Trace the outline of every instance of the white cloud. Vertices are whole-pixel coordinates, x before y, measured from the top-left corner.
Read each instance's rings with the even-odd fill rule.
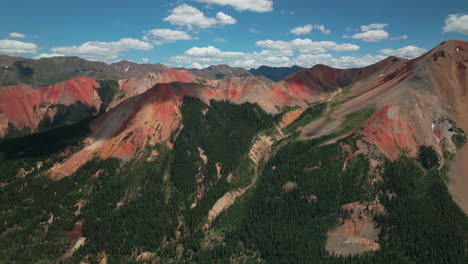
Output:
[[[348,56],[336,57],[330,54],[325,53],[315,54],[299,54],[296,58],[294,51],[286,48],[278,49],[269,49],[258,52],[245,53],[243,52],[223,51],[213,46],[206,47],[194,47],[188,50],[183,54],[179,56],[174,56],[169,59],[174,66],[194,68],[204,68],[213,64],[227,64],[232,66],[248,68],[253,68],[265,65],[280,67],[298,65],[306,67],[310,67],[316,64],[323,64],[335,67],[341,68],[360,67],[369,65],[377,62],[387,57],[383,55]]]
[[[260,33],[260,31],[254,28],[249,28],[249,32],[256,34]]]
[[[230,58],[242,56],[245,54],[241,52],[224,52],[219,49],[214,47],[215,46],[209,46],[207,47],[193,47],[186,51],[184,55],[195,57],[199,57],[210,58],[214,57],[225,58]]]
[[[408,39],[408,36],[407,35],[404,35],[396,37],[391,37],[390,40],[397,40]]]
[[[69,56],[79,56],[86,59],[93,60],[100,60],[107,61],[118,58],[123,51],[134,50],[149,50],[153,48],[153,47],[150,43],[135,39],[125,38],[115,42],[105,42],[95,41],[87,42],[79,46],[54,47],[50,50],[53,52],[63,54]]]
[[[401,57],[406,58],[414,58],[419,56],[423,54],[428,51],[426,49],[417,47],[415,46],[408,46],[398,49],[384,49],[380,51],[382,53],[388,55]]]
[[[256,12],[268,12],[273,10],[273,1],[271,0],[195,0],[195,1],[203,3],[211,4],[215,4],[224,6],[228,5],[233,7],[237,10],[240,11],[244,11],[246,10]]]
[[[300,26],[290,30],[290,32],[296,35],[299,35],[308,34],[312,31],[313,27],[312,25],[303,25],[305,26]]]
[[[212,64],[227,64],[238,67],[253,67],[263,65],[287,65],[290,60],[289,56],[294,56],[294,52],[290,50],[265,50],[258,52],[249,53],[228,51],[223,51],[213,46],[206,47],[195,47],[188,49],[182,56],[174,56],[169,59],[171,61],[179,66],[184,66],[194,68],[203,68]]]
[[[298,39],[300,38],[289,41],[283,41],[279,40],[277,41],[269,40],[265,40],[257,41],[256,44],[258,46],[271,49],[279,49],[297,50],[301,53],[323,53],[328,50],[341,51],[355,51],[361,48],[357,45],[351,44],[338,44],[332,41],[313,41],[309,39]]]
[[[202,69],[204,67],[200,64],[195,62],[191,64],[190,68]]]
[[[217,37],[213,39],[214,42],[221,43],[227,42],[228,41],[223,38]]]
[[[444,29],[443,27],[444,32],[457,32],[461,34],[468,35],[468,14],[451,14],[450,16],[449,14],[445,20],[445,24]]]
[[[323,33],[324,34],[330,34],[332,30],[326,29],[324,25],[313,25],[307,24],[309,25],[300,26],[290,30],[290,32],[296,35],[300,35],[309,34],[313,29],[317,29]]]
[[[25,38],[26,36],[25,34],[14,32],[13,32],[9,34],[9,37],[14,38]]]
[[[9,54],[32,54],[36,53],[38,48],[36,44],[32,43],[29,43],[15,40],[3,39],[5,40],[0,40],[0,53]]]
[[[142,61],[146,63],[148,63],[150,59],[148,58],[142,58]]]
[[[56,57],[61,57],[65,56],[64,54],[54,53],[51,54],[47,53],[42,53],[37,56],[33,57],[33,59],[49,58]]]
[[[217,18],[219,22],[218,23],[222,25],[236,24],[237,22],[237,20],[230,16],[222,12],[218,12],[216,15]]]
[[[379,55],[373,56],[374,55],[356,56],[350,56],[334,57],[330,54],[302,54],[297,57],[293,62],[294,64],[299,65],[305,67],[311,67],[317,64],[322,64],[333,67],[340,68],[351,68],[368,66],[386,58],[386,56]]]
[[[362,32],[368,31],[372,29],[380,30],[383,29],[388,26],[388,24],[378,23],[375,23],[367,25],[362,25],[360,28]]]
[[[345,35],[342,36],[342,38],[350,38],[359,39],[368,42],[375,42],[387,39],[389,38],[389,33],[383,29],[388,26],[388,24],[380,23],[374,23],[372,24],[364,25],[360,26],[360,30],[362,31],[351,36]]]
[[[324,34],[330,34],[331,32],[331,30],[325,28],[324,25],[314,25],[314,28],[319,30]]]
[[[210,18],[205,16],[203,12],[196,8],[192,6],[186,4],[182,4],[172,9],[168,17],[164,18],[164,21],[168,21],[172,24],[182,26],[186,26],[189,28],[196,26],[202,28],[208,28],[212,27],[225,25],[230,24],[234,24],[238,21],[232,17],[222,12],[218,12],[216,15],[216,18]]]
[[[157,45],[161,45],[165,43],[171,43],[180,40],[189,40],[196,39],[184,31],[161,28],[162,29],[154,29],[146,31],[146,34],[143,39],[147,41],[153,41],[151,42]]]
[[[383,40],[388,39],[389,35],[389,33],[384,30],[379,29],[377,30],[368,30],[364,32],[360,33],[357,33],[350,37],[356,39],[360,39],[367,42],[374,42]]]

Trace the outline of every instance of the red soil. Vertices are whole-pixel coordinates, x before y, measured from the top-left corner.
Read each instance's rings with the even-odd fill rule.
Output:
[[[363,124],[362,135],[390,159],[396,159],[402,149],[408,149],[411,156],[416,153],[418,144],[433,145],[439,153],[443,150],[438,140],[441,136],[439,128],[431,129],[435,116],[447,116],[458,122],[464,122],[460,113],[468,113],[467,82],[468,43],[450,41],[418,59],[410,60],[390,57],[380,62],[361,69],[336,69],[321,65],[300,72],[278,83],[252,76],[227,78],[220,80],[202,80],[185,71],[168,71],[129,79],[119,82],[125,99],[113,101],[111,110],[91,124],[92,132],[88,140],[90,146],[56,170],[65,171],[67,175],[71,173],[93,155],[98,154],[103,158],[112,156],[127,160],[138,156],[138,152],[147,144],[155,144],[159,142],[167,142],[172,132],[180,125],[180,106],[184,96],[194,96],[209,104],[210,99],[221,100],[228,100],[235,103],[252,102],[258,103],[264,110],[274,113],[278,111],[278,107],[299,105],[303,108],[307,107],[307,102],[337,98],[346,101],[333,110],[332,116],[337,122],[336,126],[331,126],[331,130],[335,130],[346,115],[368,106],[374,106],[379,110]],[[299,116],[300,110],[285,116],[284,126]],[[346,94],[339,92],[345,88],[350,92]],[[330,123],[324,123],[319,126],[327,127]]]
[[[417,149],[417,145],[414,139],[413,127],[410,124],[399,111],[397,106],[393,105],[388,105],[375,114],[364,123],[364,128],[361,133],[363,134],[368,141],[376,145],[380,150],[384,154],[391,159],[395,159],[399,157],[400,149],[406,149],[413,153]]]
[[[79,76],[67,81],[50,86],[34,88],[26,85],[21,85],[0,87],[0,124],[12,123],[19,130],[26,128],[34,130],[43,118],[51,104],[58,104],[69,105],[77,102],[81,102],[99,110],[101,102],[96,90],[99,85],[92,79]],[[0,137],[6,133],[6,125],[0,128]]]
[[[80,238],[83,237],[82,230],[83,232],[83,228],[84,220],[79,220],[75,225],[73,230],[69,232],[67,232],[66,237],[67,235],[67,240],[70,241],[70,242]]]

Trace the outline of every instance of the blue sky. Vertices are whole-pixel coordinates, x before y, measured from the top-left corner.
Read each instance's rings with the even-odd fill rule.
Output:
[[[290,66],[296,64],[308,67],[318,63],[344,68],[369,65],[390,55],[412,58],[421,54],[447,39],[468,39],[468,2],[462,0],[430,1],[336,0],[319,1],[301,0],[193,0],[176,1],[156,0],[84,0],[78,1],[54,0],[40,1],[34,0],[12,1],[1,0],[0,16],[4,23],[0,28],[0,54],[34,58],[52,56],[79,56],[87,59],[104,61],[108,63],[124,59],[137,62],[162,63],[172,66],[199,67],[223,63],[248,68],[265,64],[273,66]]]

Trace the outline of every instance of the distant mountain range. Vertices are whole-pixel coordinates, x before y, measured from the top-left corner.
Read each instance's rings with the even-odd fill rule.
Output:
[[[59,57],[36,59],[30,59],[19,57],[15,57],[4,55],[0,55],[0,86],[4,86],[22,84],[26,84],[36,86],[45,86],[68,80],[78,76],[83,76],[98,80],[116,80],[135,77],[151,72],[156,73],[172,69],[160,63],[154,64],[143,64],[124,60],[110,64],[96,61],[90,61],[77,57]],[[286,67],[276,67],[262,66],[257,69],[248,70],[238,67],[231,67],[227,65],[214,65],[203,69],[186,69],[195,76],[206,79],[221,79],[225,77],[258,76],[263,76],[274,81],[279,81],[294,73],[304,69],[298,66]],[[173,68],[184,70],[186,68]]]
[[[151,72],[158,72],[170,69],[162,64],[140,64],[128,61],[121,61],[116,63],[108,64],[96,61],[90,61],[76,57],[59,57],[36,59],[29,59],[25,58],[0,55],[0,86],[14,85],[19,84],[27,84],[37,86],[44,86],[53,84],[71,79],[77,76],[82,76],[100,80],[107,79],[122,79],[136,76]]]
[[[257,69],[250,69],[249,72],[257,76],[264,76],[274,81],[279,81],[287,77],[292,74],[302,70],[306,68],[295,65],[291,67],[279,67],[261,66]]]

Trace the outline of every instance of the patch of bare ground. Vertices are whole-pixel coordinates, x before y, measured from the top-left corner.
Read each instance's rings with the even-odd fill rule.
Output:
[[[136,261],[139,262],[144,262],[149,261],[156,257],[156,254],[151,252],[144,252],[140,253],[136,258]]]
[[[231,206],[235,202],[236,198],[242,195],[246,190],[246,188],[240,188],[240,189],[233,191],[228,192],[225,194],[219,199],[216,202],[210,210],[208,214],[208,218],[206,223],[202,229],[206,230],[210,228],[213,221],[224,211]]]
[[[300,138],[303,139],[310,139],[320,137],[329,134],[335,130],[341,125],[342,121],[341,119],[336,119],[331,121],[326,118],[327,117],[323,117],[319,119],[310,123],[302,128]]]
[[[282,188],[284,192],[288,193],[297,188],[297,183],[292,181],[289,181],[285,183]]]
[[[343,256],[357,255],[362,253],[376,251],[380,249],[380,245],[378,243],[378,237],[380,230],[373,221],[374,217],[383,213],[384,213],[384,207],[379,202],[377,198],[375,201],[367,204],[356,202],[344,205],[341,209],[349,215],[344,219],[340,219],[340,225],[333,230],[327,233],[327,239],[325,247],[326,251],[332,255]]]
[[[456,158],[452,163],[451,168],[449,173],[448,188],[451,194],[453,199],[467,215],[468,213],[468,152],[468,145],[466,144],[457,154]]]
[[[86,239],[87,238],[83,236],[82,232],[84,221],[85,220],[80,220],[78,221],[77,221],[73,230],[67,233],[67,239],[70,243],[70,248],[62,255],[58,261],[59,262],[61,262],[71,257],[74,253],[77,250],[85,244]]]
[[[296,120],[304,111],[305,110],[299,109],[295,110],[293,110],[288,112],[283,116],[281,121],[279,123],[279,128],[282,129],[283,129]]]
[[[74,205],[78,208],[77,209],[74,213],[76,217],[77,216],[81,213],[81,209],[86,205],[87,201],[85,200],[80,200]]]
[[[273,143],[273,139],[271,137],[263,135],[260,135],[254,143],[252,147],[249,152],[249,157],[256,165],[260,162],[262,157],[264,156],[266,152]]]
[[[199,147],[198,148],[198,149],[200,157],[202,160],[204,164],[205,165],[206,165],[208,161],[208,157],[204,154],[205,151]]]
[[[99,264],[107,264],[107,262],[109,255],[104,251],[100,252],[97,256],[97,260]]]
[[[468,216],[468,142],[457,152],[456,158],[452,161],[449,173],[448,188],[451,194],[453,199]],[[465,132],[468,132],[468,113],[458,120],[464,120],[461,122],[457,122],[457,126],[458,124]]]

